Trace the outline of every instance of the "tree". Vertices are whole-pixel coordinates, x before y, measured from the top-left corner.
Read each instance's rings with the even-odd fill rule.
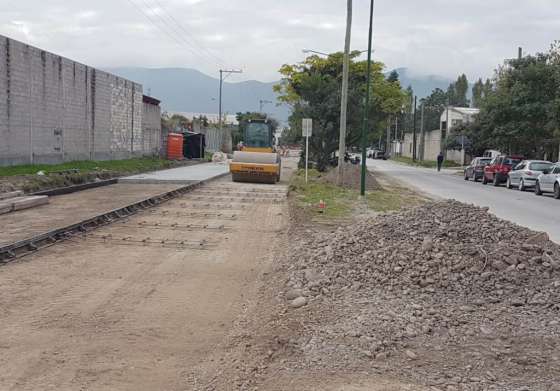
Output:
[[[549,157],[556,151],[560,137],[558,130],[560,126],[560,71],[559,50],[554,45],[548,53],[539,53],[533,56],[527,56],[521,59],[509,60],[495,72],[495,82],[490,91],[485,87],[484,97],[478,121],[476,125],[478,132],[476,136],[489,147],[493,147],[505,152],[522,154],[529,157],[542,157],[546,152]]]
[[[467,98],[467,94],[469,86],[468,80],[465,74],[461,74],[455,82],[450,84],[447,91],[447,95],[450,106],[466,107],[470,104]]]
[[[447,93],[437,87],[428,97],[424,98],[420,101],[424,106],[424,128],[428,131],[435,130],[440,128],[440,121],[441,115],[445,109],[447,102]]]
[[[162,115],[162,128],[167,129],[170,131],[181,131],[192,128],[192,123],[189,119],[182,115],[178,114],[174,114],[170,116],[166,111]]]
[[[390,82],[398,82],[399,80],[399,75],[397,71],[393,69],[387,78],[387,81]]]
[[[473,85],[472,90],[472,103],[473,107],[478,108],[481,106],[482,101],[484,93],[484,84],[481,78]]]
[[[274,88],[279,95],[279,100],[290,105],[293,109],[289,120],[291,130],[301,133],[301,118],[313,118],[313,135],[310,139],[310,152],[311,160],[315,161],[320,170],[325,170],[338,145],[338,133],[340,118],[340,83],[342,76],[342,53],[333,53],[326,58],[313,55],[305,59],[302,63],[282,66],[280,70],[283,78]],[[372,88],[368,110],[371,121],[368,136],[370,144],[384,131],[388,115],[398,113],[405,101],[405,95],[398,81],[388,82],[383,73],[384,64],[375,61],[372,65],[371,76]],[[349,147],[359,145],[362,124],[363,102],[365,97],[367,65],[367,61],[350,61],[348,100],[348,129],[346,142]],[[360,53],[355,51],[350,54],[354,60]]]

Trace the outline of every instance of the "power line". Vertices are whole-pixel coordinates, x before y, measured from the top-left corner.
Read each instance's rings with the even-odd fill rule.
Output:
[[[126,0],[137,9],[152,25],[165,34],[178,45],[186,48],[194,55],[198,57],[200,55],[190,47],[186,45],[182,42],[180,38],[171,33],[166,29],[162,28],[157,22],[136,3],[132,0]],[[210,65],[214,66],[217,65],[213,63]]]
[[[204,46],[198,43],[198,42],[192,33],[183,26],[183,24],[178,21],[173,15],[173,14],[168,12],[163,5],[159,0],[153,0],[154,2],[167,17],[182,31],[188,36],[190,37],[193,44],[206,53],[214,58],[218,63],[225,64],[222,58],[216,55],[211,51]]]
[[[216,65],[214,59],[202,52],[197,50],[189,41],[184,38],[180,31],[177,31],[176,27],[174,27],[172,23],[170,25],[163,17],[163,16],[156,12],[157,8],[152,6],[147,0],[142,0],[147,9],[152,11],[154,15],[158,18],[167,29],[172,32],[176,38],[183,42],[189,50],[197,56],[204,58],[208,61],[214,65]]]

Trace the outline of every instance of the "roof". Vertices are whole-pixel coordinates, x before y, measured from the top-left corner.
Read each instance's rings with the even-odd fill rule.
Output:
[[[146,103],[158,106],[159,105],[161,101],[155,98],[145,95],[143,95],[143,102]]]
[[[464,115],[475,115],[480,113],[480,109],[475,108],[461,107],[451,107],[450,109],[460,113]]]

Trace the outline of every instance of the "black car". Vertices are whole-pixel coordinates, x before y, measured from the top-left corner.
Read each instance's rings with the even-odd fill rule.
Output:
[[[482,157],[475,157],[471,162],[469,166],[464,169],[464,179],[468,181],[470,179],[476,182],[484,177],[484,167],[488,165],[492,160],[492,158]]]

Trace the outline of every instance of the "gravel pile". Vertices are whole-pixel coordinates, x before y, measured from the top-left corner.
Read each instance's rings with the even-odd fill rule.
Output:
[[[291,254],[283,297],[288,309],[304,326],[304,333],[294,336],[292,343],[299,347],[303,357],[293,366],[304,368],[322,367],[340,370],[372,368],[382,373],[390,373],[441,390],[556,390],[560,382],[560,247],[549,241],[548,236],[496,218],[484,209],[452,201],[431,203],[395,214],[382,215],[330,233],[311,234]]]
[[[557,305],[560,301],[560,248],[549,240],[545,233],[537,233],[497,218],[484,209],[452,201],[443,201],[429,204],[397,214],[384,215],[368,221],[361,221],[353,226],[341,228],[329,235],[323,235],[300,248],[298,267],[292,274],[290,285],[295,288],[305,289],[307,295],[315,296],[326,292],[339,293],[345,289],[378,288],[407,295],[415,291],[432,294],[459,295],[470,299],[493,303],[505,302],[514,306],[533,305]]]

